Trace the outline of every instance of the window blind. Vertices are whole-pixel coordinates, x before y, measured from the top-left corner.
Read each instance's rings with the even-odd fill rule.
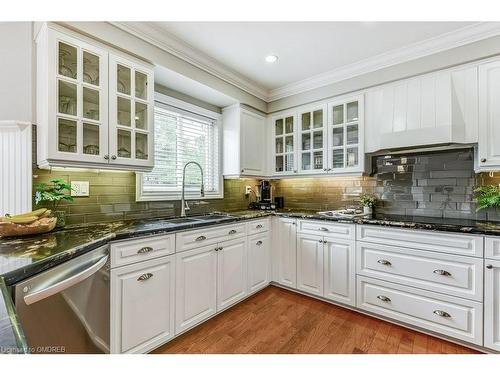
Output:
[[[218,128],[215,120],[192,112],[160,103],[156,103],[154,114],[155,138],[155,165],[152,172],[143,174],[143,192],[162,193],[176,195],[180,194],[182,187],[182,177],[184,165],[191,160],[197,162],[203,167],[205,192],[207,195],[219,193],[219,161]],[[199,168],[195,165],[189,165],[186,171],[186,194],[199,194],[201,179]]]

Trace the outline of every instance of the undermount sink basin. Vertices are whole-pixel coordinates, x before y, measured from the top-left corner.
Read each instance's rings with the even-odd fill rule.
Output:
[[[166,220],[168,223],[179,224],[190,223],[200,221],[195,219],[189,218],[178,218],[174,219]]]
[[[195,216],[190,218],[195,219],[201,221],[208,221],[221,220],[225,220],[232,219],[232,217],[227,215],[204,215],[200,216]]]

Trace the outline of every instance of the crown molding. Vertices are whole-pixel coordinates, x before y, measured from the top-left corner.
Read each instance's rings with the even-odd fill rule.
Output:
[[[500,35],[500,22],[480,22],[431,38],[369,58],[274,89],[268,90],[219,62],[150,22],[108,22],[114,26],[139,38],[227,82],[269,103],[273,101],[325,86],[354,77],[399,64],[448,50],[492,37]]]
[[[267,102],[269,93],[268,90],[249,80],[238,73],[224,66],[219,62],[159,27],[153,23],[149,22],[108,22],[112,25],[149,43],[209,73],[214,76],[243,90]]]
[[[495,36],[500,35],[500,22],[478,22],[478,23],[462,28],[400,48],[378,55],[323,73],[269,91],[268,100],[270,102],[341,81],[409,61],[441,52]]]

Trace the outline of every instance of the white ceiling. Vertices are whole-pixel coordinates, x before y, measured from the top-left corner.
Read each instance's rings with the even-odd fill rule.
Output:
[[[272,90],[391,51],[417,43],[474,24],[471,22],[159,22],[155,25],[176,37],[195,49],[207,55],[222,65],[240,74],[267,90]],[[270,54],[279,56],[278,62],[274,64],[265,63],[264,57]]]
[[[114,22],[115,25],[236,86],[268,102],[408,61],[433,54],[500,34],[500,22]],[[275,54],[280,58],[276,64],[269,64],[263,59],[270,54]],[[176,91],[187,92],[182,87],[182,77],[178,77]]]

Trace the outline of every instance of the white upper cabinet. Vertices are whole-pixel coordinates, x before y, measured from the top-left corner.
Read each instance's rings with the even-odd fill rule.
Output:
[[[224,176],[232,177],[243,176],[264,176],[268,173],[266,165],[266,118],[248,110],[242,108],[238,104],[223,109],[223,148],[224,152],[223,165],[223,172]]]
[[[309,108],[300,111],[298,117],[298,173],[303,174],[317,174],[327,171],[327,154],[326,150],[327,144],[327,120],[327,112],[325,104]]]
[[[498,104],[500,99],[500,61],[495,61],[487,64],[480,65],[479,70],[479,131],[478,148],[479,170],[498,170],[500,167],[500,108]]]
[[[364,168],[364,101],[363,96],[359,96],[328,103],[328,134],[327,138],[328,166],[327,171],[334,174],[341,173],[350,173],[363,172]]]
[[[138,63],[132,64],[130,82],[129,102],[130,100],[128,126],[134,130],[128,134],[121,132],[130,144],[129,151],[134,156],[125,163],[119,158],[113,159],[113,155],[117,156],[117,139],[116,110],[116,76],[110,64],[110,60],[115,61],[108,47],[84,37],[51,24],[44,24],[37,35],[36,41],[37,45],[37,148],[38,166],[43,167],[59,166],[141,170],[150,170],[153,165],[152,125],[153,121],[153,74],[150,66],[143,64],[140,71],[135,69]],[[143,85],[145,94],[138,94]],[[135,131],[140,127],[144,128],[140,131]],[[141,99],[136,95],[143,95]]]
[[[477,142],[477,124],[478,108],[477,67],[462,68],[437,72],[377,87],[366,92],[366,133],[365,152],[371,152],[392,148],[411,147],[449,143],[472,143]]]
[[[271,147],[273,151],[271,154],[273,155],[271,162],[272,168],[272,174],[277,175],[292,175],[297,174],[297,161],[296,157],[297,149],[297,116],[295,112],[287,112],[271,118],[272,135]]]
[[[137,62],[114,55],[110,55],[109,62],[110,81],[109,88],[109,112],[110,116],[109,137],[109,156],[110,164],[117,165],[143,167],[151,169],[154,163],[154,103],[153,99],[154,95],[153,73],[148,67]]]

